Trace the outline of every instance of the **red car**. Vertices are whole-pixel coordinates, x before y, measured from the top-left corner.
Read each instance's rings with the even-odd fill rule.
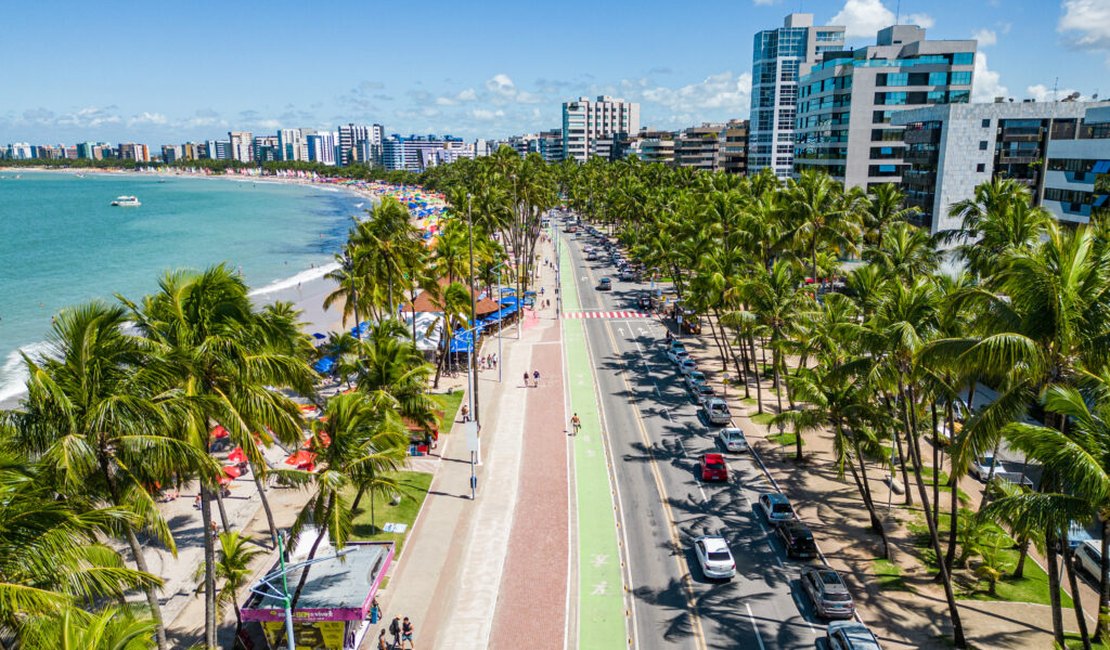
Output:
[[[725,482],[729,481],[728,470],[722,455],[718,453],[710,453],[702,455],[700,463],[700,472],[701,480],[706,481],[721,481]]]

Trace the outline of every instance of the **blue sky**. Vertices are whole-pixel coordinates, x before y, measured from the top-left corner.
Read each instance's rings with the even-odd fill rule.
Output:
[[[230,128],[272,133],[278,126],[328,128],[347,121],[383,123],[387,133],[449,133],[466,137],[499,137],[559,126],[561,101],[583,95],[609,94],[641,102],[642,125],[669,129],[749,115],[752,36],[757,30],[781,25],[785,13],[812,12],[819,23],[847,25],[852,46],[873,42],[875,30],[893,22],[897,0],[704,0],[695,2],[594,0],[461,2],[432,0],[401,2],[318,0],[313,2],[222,0],[69,2],[38,0],[34,2],[5,2],[0,12],[4,30],[0,50],[0,142],[136,141],[155,144],[225,136]],[[1061,97],[1073,91],[1110,98],[1110,0],[901,0],[901,21],[922,23],[931,38],[979,38],[981,56],[977,62],[975,97],[1051,98],[1055,84]]]

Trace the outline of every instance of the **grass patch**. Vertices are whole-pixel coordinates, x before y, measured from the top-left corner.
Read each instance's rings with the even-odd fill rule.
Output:
[[[747,398],[741,398],[740,402],[744,405],[749,406],[755,406],[758,404],[754,398],[750,398],[746,397]]]
[[[997,552],[996,568],[1003,574],[996,583],[996,594],[989,594],[989,581],[975,574],[974,569],[981,561],[981,557],[974,553],[968,560],[968,566],[964,567],[958,564],[963,548],[957,547],[957,564],[952,575],[958,599],[975,600],[992,600],[1012,602],[1025,602],[1044,605],[1050,605],[1047,573],[1030,558],[1026,560],[1022,579],[1014,579],[1012,574],[1021,553],[1012,540],[997,524],[988,524],[988,530],[1001,536],[1002,542]],[[916,521],[907,524],[907,528],[914,536],[914,542],[919,558],[923,560],[929,573],[936,574],[935,556],[930,543],[927,524],[920,516]],[[946,550],[949,527],[949,517],[943,512],[938,527],[942,550]],[[1062,583],[1061,588],[1062,606],[1069,609],[1072,605],[1071,598],[1064,592]],[[958,543],[963,544],[965,540],[958,538]],[[961,525],[967,525],[961,517]]]
[[[455,418],[464,396],[464,392],[460,390],[454,390],[448,393],[434,394],[430,395],[436,403],[442,414],[438,417],[439,423],[439,429],[440,433],[446,433],[450,431],[453,425]]]
[[[755,414],[751,415],[749,419],[753,422],[760,425],[767,426],[771,424],[771,420],[773,419],[775,414],[766,412],[762,414]]]
[[[880,558],[873,561],[875,579],[877,583],[882,591],[912,591],[904,581],[899,567],[895,564],[885,559]]]
[[[425,500],[433,475],[421,472],[402,471],[397,473],[396,480],[400,488],[401,501],[398,505],[391,505],[391,495],[383,494],[373,494],[374,523],[371,523],[371,495],[366,495],[355,512],[353,520],[353,538],[358,540],[373,541],[395,541],[398,556],[400,554],[407,536]],[[385,533],[380,528],[386,523],[402,523],[407,525],[405,533]],[[353,500],[353,493],[347,496]]]
[[[797,435],[792,432],[784,432],[779,434],[775,434],[767,437],[767,440],[779,445],[791,447],[795,446],[797,443]],[[805,446],[804,439],[802,442],[803,447]]]
[[[1082,640],[1078,633],[1065,633],[1065,646],[1069,649],[1079,649],[1083,648]],[[1094,642],[1092,638],[1091,646],[1092,648],[1103,649],[1110,647],[1103,643]],[[1092,626],[1088,622],[1090,636],[1093,637],[1095,632]]]
[[[950,504],[951,496],[950,477],[942,469],[936,477],[940,484],[939,488],[941,493],[949,496],[941,498]],[[931,495],[934,477],[934,472],[933,467],[923,466],[922,471],[922,475]],[[960,489],[957,494],[957,500],[962,505],[966,505],[971,502],[969,495]]]

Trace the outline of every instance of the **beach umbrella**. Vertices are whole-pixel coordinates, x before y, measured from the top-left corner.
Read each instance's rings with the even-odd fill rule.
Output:
[[[223,475],[232,479],[238,478],[241,474],[241,470],[235,465],[228,465],[222,467]]]
[[[228,461],[236,463],[242,463],[247,461],[245,453],[241,447],[237,447],[228,455]]]
[[[285,459],[284,463],[299,469],[310,471],[314,470],[314,461],[317,455],[311,451],[303,450],[299,450]]]
[[[211,432],[212,437],[216,439],[221,439],[226,438],[230,435],[228,431],[221,425],[217,425]]]

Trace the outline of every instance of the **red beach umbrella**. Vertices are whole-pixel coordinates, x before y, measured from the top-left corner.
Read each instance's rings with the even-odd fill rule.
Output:
[[[228,460],[235,463],[242,463],[247,461],[245,453],[241,447],[237,447],[228,455]]]
[[[232,479],[238,478],[241,474],[241,470],[237,466],[233,465],[223,466],[222,470],[224,475],[229,478]]]

